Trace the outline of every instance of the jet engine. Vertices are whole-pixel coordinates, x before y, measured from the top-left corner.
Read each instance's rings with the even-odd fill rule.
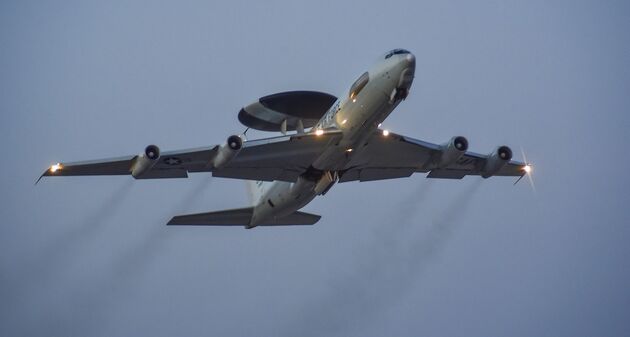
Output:
[[[242,148],[243,144],[243,140],[240,136],[236,135],[228,136],[226,143],[220,146],[215,157],[212,162],[213,168],[222,168],[227,164],[239,153]]]
[[[138,155],[133,161],[131,169],[131,173],[134,178],[137,178],[152,168],[157,162],[160,156],[160,151],[157,145],[150,145],[145,148],[144,152]]]
[[[513,154],[511,149],[506,146],[500,146],[494,151],[489,156],[483,169],[482,174],[482,178],[487,178],[495,174],[511,160]]]
[[[441,153],[438,164],[438,167],[442,168],[454,163],[467,151],[468,147],[468,142],[466,138],[462,136],[455,136],[448,142],[442,145]]]

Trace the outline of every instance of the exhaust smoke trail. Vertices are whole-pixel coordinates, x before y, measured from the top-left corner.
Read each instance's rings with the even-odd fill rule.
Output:
[[[90,310],[82,310],[79,316],[75,315],[71,317],[56,317],[54,321],[61,321],[66,324],[83,325],[78,331],[99,331],[99,327],[106,323],[107,313],[115,308],[128,289],[132,288],[135,280],[148,268],[167,242],[172,233],[163,221],[151,227],[144,237],[139,242],[120,254],[111,264],[110,277],[104,279],[102,284],[93,285],[92,290],[88,292],[83,290],[81,294],[89,294],[89,296],[82,296],[76,292],[70,299],[75,301],[74,307],[88,308]],[[187,210],[191,204],[200,199],[212,182],[211,178],[199,184],[186,194],[178,203],[159,218],[164,219]],[[104,294],[108,294],[106,298],[102,298]],[[61,327],[60,332],[65,330]]]
[[[12,291],[1,296],[7,308],[11,308],[9,316],[23,312],[27,312],[29,317],[35,324],[23,324],[18,328],[22,330],[14,335],[50,335],[50,327],[59,326],[59,332],[65,332],[72,322],[62,325],[52,317],[56,312],[47,312],[39,310],[38,306],[33,306],[33,299],[42,296],[58,296],[56,287],[63,284],[63,280],[57,280],[60,276],[64,276],[66,269],[82,255],[81,251],[88,245],[96,241],[106,228],[105,225],[109,224],[113,215],[117,212],[130,196],[132,185],[127,181],[117,187],[107,199],[82,220],[78,221],[75,227],[68,231],[59,235],[45,244],[30,261],[21,261],[20,270],[12,270],[7,288]],[[63,333],[53,335],[62,335]]]
[[[23,262],[20,266],[12,271],[10,276],[14,278],[8,288],[12,289],[11,293],[3,297],[5,301],[12,303],[17,300],[23,303],[25,294],[30,294],[33,290],[49,283],[51,278],[59,274],[62,268],[68,265],[68,260],[74,260],[80,247],[86,244],[86,241],[95,239],[103,231],[105,225],[128,198],[132,186],[129,182],[125,182],[116,189],[97,209],[93,211],[84,219],[78,222],[77,226],[69,231],[60,235],[49,242],[37,252],[36,260]]]
[[[307,304],[285,333],[285,335],[329,335],[340,334],[356,325],[370,320],[383,309],[396,304],[413,285],[419,275],[430,263],[434,261],[464,217],[474,195],[482,184],[480,179],[461,192],[437,216],[423,232],[413,231],[413,218],[419,212],[424,201],[430,195],[431,185],[421,186],[421,190],[417,190],[409,197],[404,199],[398,210],[393,215],[387,225],[380,226],[375,230],[369,243],[361,247],[360,260],[356,262],[356,268],[342,275],[332,282],[327,294],[321,294],[313,303]]]
[[[113,264],[115,267],[114,275],[118,275],[126,277],[136,274],[147,266],[155,256],[156,252],[160,251],[165,241],[173,231],[168,228],[165,222],[153,227],[150,232],[142,240],[138,245],[133,246],[130,250],[126,252]],[[185,195],[176,205],[166,212],[165,216],[160,218],[168,219],[175,215],[180,214],[190,208],[191,204],[200,199],[203,194],[207,190],[213,180],[210,178],[200,183]]]

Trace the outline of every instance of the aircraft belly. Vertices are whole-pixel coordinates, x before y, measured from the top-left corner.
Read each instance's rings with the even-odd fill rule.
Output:
[[[370,100],[368,97],[364,103],[353,108],[349,108],[344,117],[347,116],[346,123],[340,127],[343,131],[343,137],[338,143],[330,144],[314,162],[313,167],[325,171],[338,171],[344,168],[354,155],[361,151],[365,143],[383,120],[392,112],[394,107],[388,103],[389,97],[377,90]]]
[[[316,196],[314,192],[314,183],[300,177],[296,183],[275,182],[276,185],[270,189],[255,207],[254,214],[255,222],[259,223],[269,219],[283,217],[293,213],[308,204]]]

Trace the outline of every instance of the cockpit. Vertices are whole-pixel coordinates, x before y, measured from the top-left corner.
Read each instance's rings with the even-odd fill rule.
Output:
[[[409,54],[411,53],[407,50],[403,49],[393,49],[385,55],[385,59],[387,59],[394,55],[405,54]]]

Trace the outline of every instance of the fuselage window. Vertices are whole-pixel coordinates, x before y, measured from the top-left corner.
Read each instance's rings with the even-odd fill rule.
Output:
[[[369,74],[370,73],[366,72],[360,76],[351,87],[349,95],[350,99],[354,99],[362,89],[366,86],[369,81]]]

